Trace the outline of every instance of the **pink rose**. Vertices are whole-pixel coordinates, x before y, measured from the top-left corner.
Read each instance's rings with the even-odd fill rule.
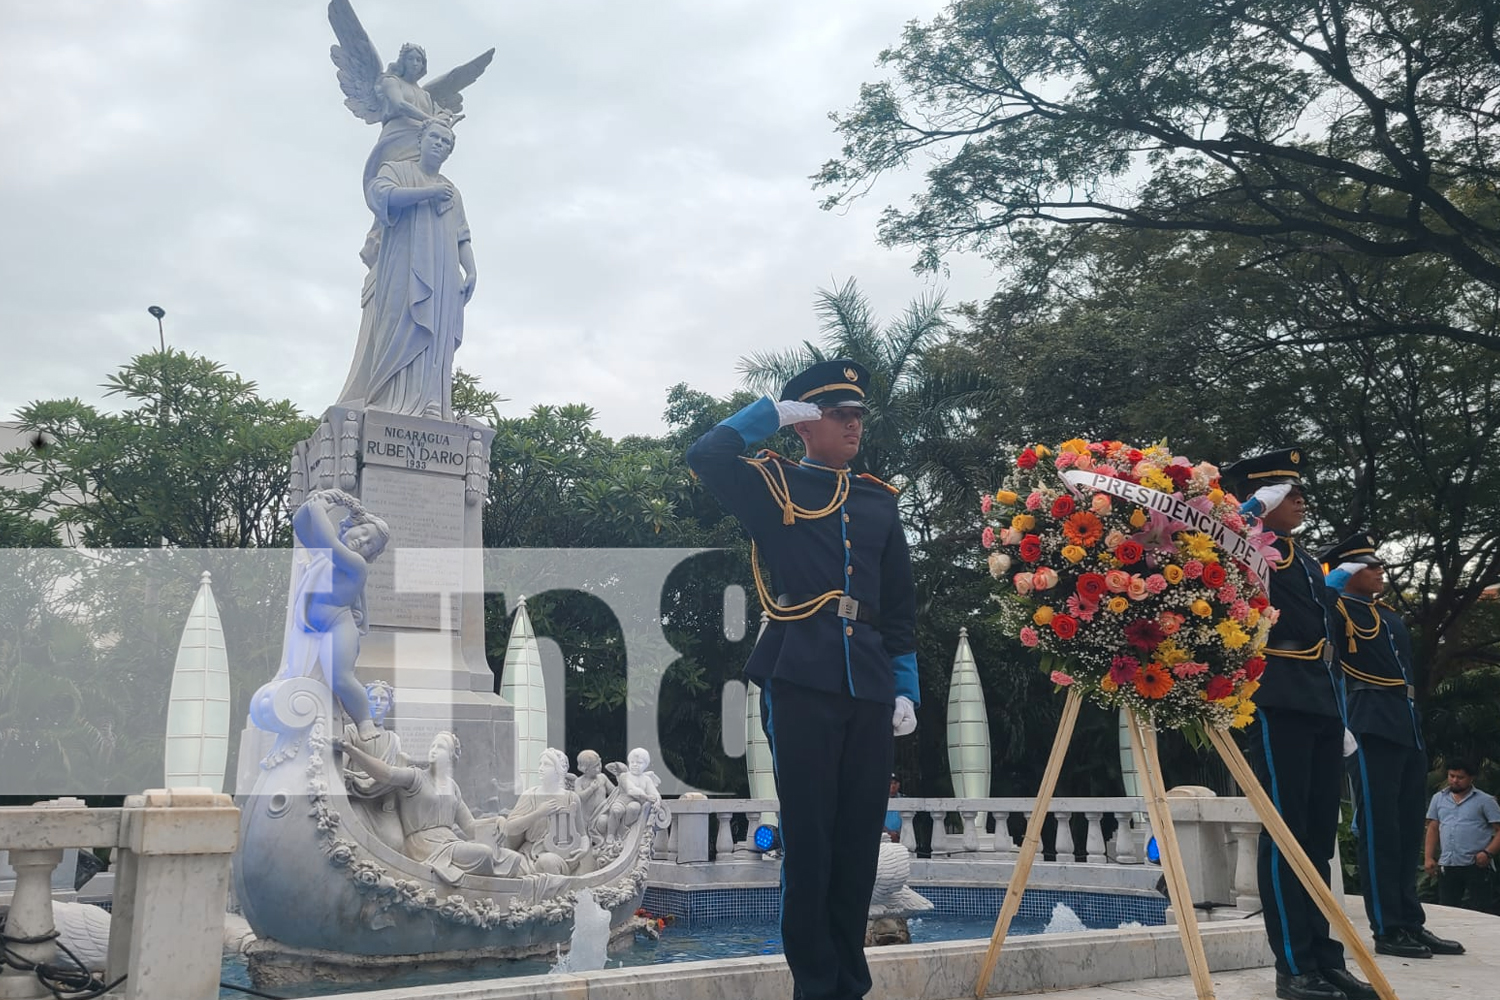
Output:
[[[1167,589],[1168,584],[1165,578],[1162,574],[1157,573],[1150,576],[1146,579],[1146,587],[1149,593],[1155,595],[1160,594]]]
[[[1198,560],[1190,560],[1183,565],[1183,571],[1185,576],[1190,579],[1197,579],[1201,577],[1203,573],[1204,566],[1202,562]]]
[[[1129,589],[1130,581],[1130,575],[1121,570],[1110,570],[1105,575],[1106,588],[1112,593],[1124,593]]]
[[[1032,574],[1027,572],[1014,574],[1013,580],[1013,584],[1018,594],[1022,596],[1026,596],[1032,593],[1033,587],[1033,581]]]
[[[1157,621],[1163,632],[1169,636],[1177,633],[1186,620],[1184,615],[1169,611],[1164,611],[1158,616]]]
[[[1139,574],[1134,574],[1129,577],[1126,593],[1131,600],[1139,601],[1145,599],[1148,595],[1148,588],[1145,580]]]
[[[1030,648],[1036,647],[1039,642],[1039,638],[1038,634],[1034,628],[1028,625],[1021,628],[1019,635],[1019,639],[1023,646]]]
[[[1106,550],[1113,551],[1121,543],[1127,540],[1128,536],[1118,529],[1113,529],[1105,535],[1104,546]]]
[[[1025,505],[1026,509],[1032,511],[1040,509],[1046,500],[1040,491],[1034,491],[1026,498]]]
[[[1006,527],[1001,529],[998,536],[1001,544],[1009,546],[1015,546],[1019,545],[1025,533],[1013,528]]]
[[[995,543],[996,538],[994,529],[990,526],[986,526],[982,531],[981,540],[983,547],[987,549],[993,548]]]
[[[1111,511],[1112,507],[1111,498],[1106,494],[1098,493],[1093,496],[1090,504],[1090,508],[1093,513],[1102,517],[1108,515]]]
[[[1061,671],[1055,670],[1050,673],[1050,678],[1053,683],[1062,686],[1070,686],[1073,682],[1073,678],[1069,675]]]
[[[1056,571],[1048,567],[1040,567],[1032,573],[1035,591],[1043,591],[1051,589],[1057,585],[1059,578]]]
[[[987,493],[981,497],[981,510],[983,514],[987,514],[991,511],[993,504],[993,498],[991,494]]]

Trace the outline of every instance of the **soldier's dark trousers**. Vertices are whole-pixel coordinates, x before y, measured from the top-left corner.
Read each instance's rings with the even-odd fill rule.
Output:
[[[1327,885],[1336,841],[1343,771],[1342,760],[1343,725],[1339,718],[1262,706],[1248,735],[1248,759],[1281,816]],[[1258,882],[1266,929],[1278,973],[1301,975],[1345,967],[1342,946],[1330,936],[1328,923],[1269,834],[1263,831],[1259,838]]]
[[[814,690],[773,679],[762,692],[762,721],[773,756],[783,844],[781,929],[784,951],[799,1000],[855,1000],[872,986],[863,950],[870,899],[874,881],[893,760],[892,706]]]
[[[1423,851],[1427,759],[1425,751],[1368,734],[1359,734],[1360,750],[1346,760],[1352,784],[1355,807],[1354,829],[1366,911],[1374,935],[1385,936],[1399,929],[1417,929],[1425,924],[1425,915],[1417,895],[1416,881]]]

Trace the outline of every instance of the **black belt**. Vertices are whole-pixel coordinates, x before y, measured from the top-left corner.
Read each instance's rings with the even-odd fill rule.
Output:
[[[1333,650],[1331,645],[1325,638],[1310,646],[1303,646],[1292,640],[1271,640],[1266,644],[1265,651],[1274,653],[1278,651],[1294,654],[1303,654],[1292,658],[1305,659],[1309,661],[1320,660],[1326,665],[1331,665],[1333,660]],[[1317,654],[1312,654],[1311,650],[1320,646],[1322,650]]]
[[[1346,676],[1345,681],[1346,688],[1351,691],[1367,691],[1404,693],[1409,700],[1415,700],[1415,686],[1401,681],[1387,685],[1372,683]]]
[[[823,607],[836,609],[838,616],[874,626],[879,624],[878,612],[867,604],[846,596],[835,601],[830,599]],[[784,608],[813,601],[822,596],[818,594],[782,594],[777,596],[776,603]]]

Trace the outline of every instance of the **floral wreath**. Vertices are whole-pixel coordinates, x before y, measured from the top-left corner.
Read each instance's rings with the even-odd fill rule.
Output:
[[[1042,654],[1044,667],[1058,688],[1071,687],[1106,708],[1128,707],[1163,729],[1242,728],[1253,720],[1255,692],[1266,664],[1262,652],[1277,614],[1266,596],[1268,546],[1274,537],[1240,514],[1237,498],[1221,489],[1217,467],[1175,456],[1164,441],[1141,450],[1118,441],[1072,439],[1052,448],[1036,443],[1021,450],[1002,488],[980,500],[986,523],[982,535],[1005,633]]]

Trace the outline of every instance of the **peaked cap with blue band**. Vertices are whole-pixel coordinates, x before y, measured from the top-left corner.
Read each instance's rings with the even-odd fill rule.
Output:
[[[780,397],[782,401],[808,402],[825,407],[865,407],[867,390],[870,380],[868,370],[856,361],[841,358],[816,363],[796,376],[787,383]]]

